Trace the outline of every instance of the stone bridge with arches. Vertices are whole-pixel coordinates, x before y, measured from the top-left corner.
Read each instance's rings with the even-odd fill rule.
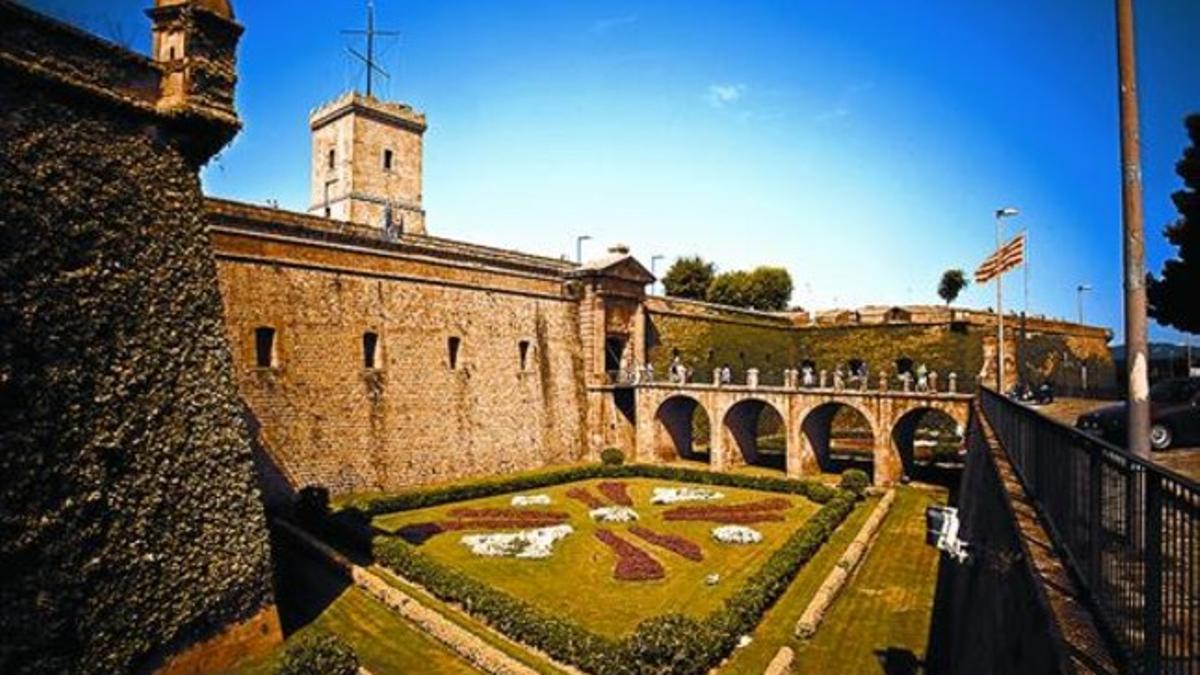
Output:
[[[955,393],[847,390],[664,383],[644,383],[625,388],[633,390],[635,456],[639,462],[662,463],[682,460],[707,461],[711,469],[720,471],[758,462],[760,455],[758,444],[759,421],[765,411],[772,410],[781,418],[784,447],[782,468],[790,478],[819,473],[830,464],[834,416],[845,407],[857,412],[870,428],[874,481],[876,485],[892,485],[914,464],[914,441],[919,422],[931,410],[948,416],[961,431],[967,427],[972,395]],[[710,424],[709,444],[705,453],[696,446],[694,417],[702,410]]]

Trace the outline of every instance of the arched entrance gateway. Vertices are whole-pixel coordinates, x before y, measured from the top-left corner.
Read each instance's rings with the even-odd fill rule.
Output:
[[[759,399],[747,399],[732,405],[727,411],[723,420],[724,446],[731,465],[754,465],[786,472],[786,452],[787,424],[782,414],[772,405]]]
[[[801,431],[806,449],[815,458],[820,471],[827,473],[838,473],[850,468],[860,468],[874,478],[874,459],[877,439],[869,418],[865,412],[849,404],[838,402],[828,402],[815,407],[804,416],[801,426]]]
[[[659,407],[655,416],[655,444],[657,457],[664,461],[689,461],[710,463],[710,445],[711,423],[708,415],[703,406],[695,399],[687,396],[677,395],[666,399]]]
[[[963,425],[946,412],[934,408],[922,407],[907,412],[898,419],[892,429],[893,446],[899,454],[905,475],[929,474],[934,466],[961,463],[959,452],[963,445]]]

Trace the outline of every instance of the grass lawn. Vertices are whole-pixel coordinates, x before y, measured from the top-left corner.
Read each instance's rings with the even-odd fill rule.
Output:
[[[702,546],[704,561],[695,563],[629,534],[625,525],[611,524],[603,526],[655,557],[667,569],[664,580],[630,582],[613,580],[615,555],[593,535],[599,527],[590,520],[587,507],[564,495],[572,487],[585,487],[598,496],[599,479],[552,486],[525,494],[549,494],[553,502],[550,507],[529,507],[567,512],[575,532],[557,544],[553,557],[541,560],[478,557],[458,541],[463,532],[449,532],[435,536],[419,548],[422,553],[553,614],[568,617],[587,629],[616,638],[630,633],[644,619],[675,611],[702,619],[753,574],[779,546],[820,507],[802,497],[723,487],[714,488],[727,496],[713,505],[730,505],[782,496],[792,504],[782,521],[751,525],[765,536],[763,543],[743,546],[721,544],[713,541],[710,534],[715,522],[665,522],[660,513],[671,507],[649,505],[653,487],[681,485],[657,479],[623,478],[641,519],[637,524],[658,532],[682,536]],[[508,507],[512,494],[492,497],[376,517],[376,526],[392,531],[409,524],[450,519],[448,511],[461,507]],[[714,586],[705,585],[704,576],[714,572],[720,574],[720,582]]]
[[[859,504],[834,533],[829,540],[803,568],[785,593],[767,613],[753,634],[753,642],[746,647],[735,651],[721,672],[726,673],[762,673],[774,657],[780,646],[791,643],[795,625],[815,593],[878,502],[879,498],[873,497]]]
[[[945,502],[945,491],[908,487],[902,487],[877,539],[861,569],[837,599],[813,639],[806,644],[793,639],[789,642],[796,650],[795,673],[859,672],[911,672],[924,659],[928,639],[939,556],[936,550],[924,544],[924,511],[927,505]]]
[[[324,630],[340,637],[355,650],[362,665],[377,675],[424,673],[466,674],[478,672],[459,657],[360,590],[346,585],[316,562],[299,558],[286,563],[286,570],[280,579],[280,607],[287,628],[297,631],[289,635],[289,642],[307,631]],[[247,663],[235,671],[235,675],[265,675],[274,672],[285,648],[281,647]]]

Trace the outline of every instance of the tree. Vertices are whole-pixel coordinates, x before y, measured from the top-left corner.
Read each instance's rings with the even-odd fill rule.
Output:
[[[728,272],[717,275],[709,286],[706,297],[709,302],[766,311],[781,311],[787,308],[793,289],[793,282],[786,268],[763,266],[749,272],[739,271]]]
[[[667,296],[698,300],[704,300],[715,275],[715,265],[704,260],[699,256],[685,256],[677,259],[666,273],[662,281]]]
[[[1184,120],[1192,146],[1185,149],[1175,168],[1178,176],[1183,179],[1185,187],[1171,196],[1180,217],[1166,228],[1164,233],[1169,242],[1179,250],[1177,258],[1165,261],[1160,277],[1156,278],[1152,273],[1147,275],[1148,314],[1161,325],[1173,327],[1188,333],[1200,333],[1200,306],[1196,294],[1200,286],[1200,114],[1192,114]]]
[[[781,311],[787,309],[793,290],[793,281],[787,270],[781,267],[761,266],[749,273],[750,281],[750,306],[756,309],[767,311]]]
[[[705,299],[709,302],[739,307],[750,307],[750,282],[749,273],[742,271],[732,271],[718,274],[707,288]]]
[[[951,269],[944,272],[940,281],[938,288],[938,294],[945,302],[948,305],[956,300],[960,293],[969,283],[962,269]]]

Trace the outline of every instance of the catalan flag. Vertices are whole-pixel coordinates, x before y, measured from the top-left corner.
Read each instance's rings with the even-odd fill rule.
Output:
[[[1025,259],[1025,233],[1020,233],[1009,242],[997,250],[984,261],[974,273],[976,283],[985,283],[1024,263]]]

